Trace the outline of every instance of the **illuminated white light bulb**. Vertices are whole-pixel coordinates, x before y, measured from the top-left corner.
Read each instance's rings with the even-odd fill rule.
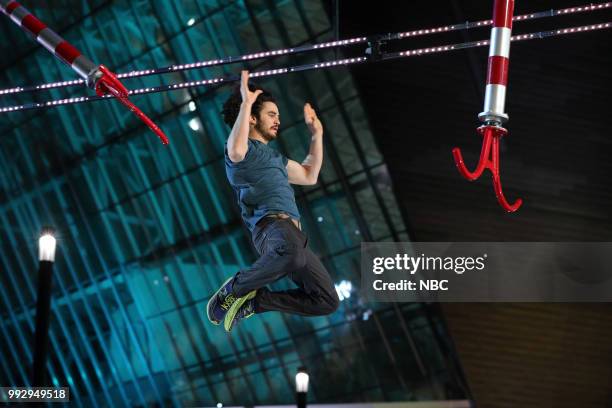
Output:
[[[351,281],[343,280],[339,283],[334,285],[340,301],[350,298],[352,290],[352,285]]]
[[[195,22],[195,18],[190,18],[187,23],[188,26],[193,26]]]
[[[304,371],[300,370],[296,375],[295,379],[296,385],[296,392],[301,393],[306,393],[308,390],[309,379],[309,375]]]
[[[198,131],[200,128],[200,124],[198,119],[196,118],[192,118],[188,123],[189,127],[194,131]]]
[[[54,236],[50,233],[44,233],[39,239],[39,261],[45,261],[54,262],[55,258],[56,244],[56,240]]]

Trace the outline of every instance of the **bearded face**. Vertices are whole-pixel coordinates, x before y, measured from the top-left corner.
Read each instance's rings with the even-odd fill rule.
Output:
[[[273,140],[279,135],[280,120],[280,116],[277,105],[272,102],[264,102],[259,113],[259,117],[256,121],[254,128],[267,142]]]

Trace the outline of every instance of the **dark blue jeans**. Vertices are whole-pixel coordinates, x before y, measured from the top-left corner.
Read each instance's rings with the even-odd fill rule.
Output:
[[[233,284],[233,291],[238,296],[243,296],[252,290],[258,289],[255,299],[255,310],[257,314],[268,311],[278,311],[308,316],[314,316],[330,314],[338,308],[339,299],[329,274],[319,259],[307,246],[308,240],[307,236],[293,224],[290,219],[265,218],[255,226],[252,236],[252,240],[260,258],[248,268],[238,272]],[[265,286],[287,276],[296,284],[297,288],[284,291],[272,292]]]

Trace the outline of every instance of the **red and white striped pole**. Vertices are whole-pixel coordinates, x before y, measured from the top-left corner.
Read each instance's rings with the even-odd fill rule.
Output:
[[[23,6],[16,1],[12,0],[0,0],[0,8],[11,20],[25,31],[33,35],[37,42],[68,65],[80,76],[87,81],[87,85],[94,89],[96,81],[103,75],[99,70],[99,65],[95,64],[78,50],[33,15]]]
[[[522,199],[518,198],[514,204],[509,204],[503,193],[499,171],[499,140],[509,132],[501,125],[508,120],[508,116],[505,112],[505,101],[508,78],[509,58],[513,12],[514,8],[514,0],[495,0],[493,14],[493,25],[491,33],[486,88],[485,94],[484,109],[478,116],[483,125],[476,130],[484,137],[479,162],[474,172],[470,172],[466,167],[459,148],[454,148],[452,152],[457,167],[461,175],[470,181],[477,180],[486,168],[491,170],[495,194],[500,205],[508,212],[515,212],[522,204]]]
[[[39,20],[23,6],[14,0],[0,0],[0,10],[24,31],[30,34],[45,48],[73,69],[79,76],[85,80],[87,85],[95,90],[99,96],[112,94],[124,105],[138,116],[161,140],[163,144],[168,144],[168,139],[160,128],[128,99],[129,92],[121,82],[117,79],[116,75],[103,65],[98,65],[94,63],[73,46]]]
[[[514,0],[496,0],[494,5],[493,20],[493,26],[491,31],[486,88],[485,95],[484,110],[479,115],[479,119],[484,123],[493,123],[500,124],[508,120],[508,115],[504,112],[506,91],[508,79],[509,58],[511,37],[513,11],[514,9]]]

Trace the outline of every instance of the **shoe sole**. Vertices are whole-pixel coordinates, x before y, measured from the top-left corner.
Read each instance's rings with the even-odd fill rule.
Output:
[[[256,295],[256,290],[253,290],[246,295],[240,298],[238,298],[230,308],[227,313],[224,320],[224,325],[225,331],[230,332],[232,328],[232,324],[234,320],[237,313],[244,303],[249,300],[254,298]]]
[[[215,299],[220,291],[229,281],[233,279],[233,277],[230,277],[224,282],[209,300],[207,303],[207,317],[210,322],[214,325],[220,325],[221,321],[212,320],[209,313],[210,305],[213,299]]]

